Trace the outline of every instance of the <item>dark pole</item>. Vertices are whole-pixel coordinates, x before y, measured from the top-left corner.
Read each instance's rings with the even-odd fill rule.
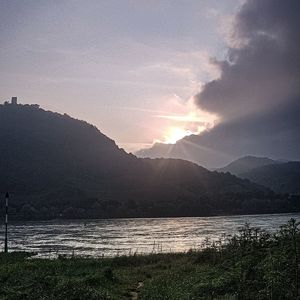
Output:
[[[4,252],[7,253],[8,251],[8,203],[9,195],[7,192],[5,196],[6,208],[5,213],[6,211],[5,220],[5,247]]]

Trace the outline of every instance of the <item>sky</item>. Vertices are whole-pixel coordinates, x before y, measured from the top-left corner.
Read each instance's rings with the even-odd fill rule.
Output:
[[[108,1],[90,0],[85,1],[69,0],[38,1],[0,0],[0,102],[7,100],[16,95],[21,103],[39,103],[44,109],[65,113],[93,124],[127,151],[135,151],[159,141],[173,143],[186,135],[197,134],[212,128],[222,120],[231,117],[210,100],[209,83],[220,77],[223,71],[218,61],[223,61],[228,55],[228,48],[232,42],[231,35],[233,20],[243,2],[239,0],[112,0]],[[204,96],[202,100],[198,100],[198,95],[203,92]]]
[[[160,150],[181,158],[191,159],[204,166],[217,167],[227,162],[246,155],[267,156],[275,159],[294,160],[300,160],[300,29],[300,0],[245,0],[239,7],[231,19],[229,30],[225,36],[226,44],[226,54],[223,58],[217,57],[213,62],[219,72],[218,76],[205,82],[202,86],[200,92],[193,96],[194,102],[200,109],[217,115],[218,119],[214,126],[198,135],[194,135],[184,138],[168,148],[160,146]],[[155,156],[158,149],[153,147],[151,156]]]

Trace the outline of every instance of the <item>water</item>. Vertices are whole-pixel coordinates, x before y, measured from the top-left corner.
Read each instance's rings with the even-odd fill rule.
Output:
[[[168,252],[181,252],[200,248],[206,238],[217,240],[223,235],[232,235],[247,222],[252,226],[260,227],[270,231],[278,230],[280,225],[285,224],[291,217],[300,220],[300,214],[277,214],[271,215],[232,216],[212,217],[193,217],[189,218],[125,219],[83,220],[59,220],[40,222],[31,222],[13,223],[9,225],[9,251],[33,251],[44,257],[52,257],[58,254],[71,254],[87,256],[112,256],[137,253]],[[4,227],[3,224],[0,228],[0,235],[4,238]],[[4,241],[1,237],[0,245],[3,249]]]

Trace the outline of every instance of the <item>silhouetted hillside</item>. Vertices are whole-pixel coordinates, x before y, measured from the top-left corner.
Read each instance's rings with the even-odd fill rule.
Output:
[[[257,168],[245,173],[241,174],[240,173],[240,177],[249,179],[254,182],[256,182],[270,188],[275,191],[279,193],[300,194],[300,162],[288,162],[286,163],[265,166]]]
[[[198,139],[202,139],[196,135],[192,135],[183,138],[179,140],[174,144],[156,143],[149,148],[141,149],[135,153],[138,157],[143,158],[169,158],[182,159],[190,161],[202,166],[209,168],[215,168],[223,165],[228,162],[228,156],[214,150],[211,145],[207,146],[202,146],[199,142],[198,144]]]
[[[270,165],[279,164],[282,162],[275,160],[273,160],[269,158],[265,157],[246,156],[241,158],[240,158],[232,162],[226,166],[217,170],[217,171],[222,172],[229,172],[234,175],[237,175],[248,172],[256,168],[265,166]]]
[[[42,110],[37,105],[0,105],[0,172],[1,176],[0,189],[2,193],[9,191],[12,196],[10,202],[10,212],[13,218],[39,219],[54,218],[91,218],[114,217],[200,216],[222,214],[253,213],[288,211],[298,210],[297,202],[276,195],[268,189],[231,175],[212,172],[187,161],[167,159],[139,159],[121,149],[110,139],[104,135],[95,127],[85,122],[74,119],[68,116]]]

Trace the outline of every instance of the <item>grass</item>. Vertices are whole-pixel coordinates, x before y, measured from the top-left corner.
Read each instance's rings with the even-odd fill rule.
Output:
[[[61,257],[57,259],[37,259],[27,253],[18,253],[0,254],[0,299],[100,299],[138,299],[161,299],[179,300],[206,299],[299,299],[298,253],[300,237],[298,226],[294,219],[282,227],[280,231],[273,235],[256,228],[252,228],[247,225],[235,236],[218,244],[213,244],[201,251],[190,251],[186,253],[123,256],[112,258],[85,258],[75,257],[71,258]]]

